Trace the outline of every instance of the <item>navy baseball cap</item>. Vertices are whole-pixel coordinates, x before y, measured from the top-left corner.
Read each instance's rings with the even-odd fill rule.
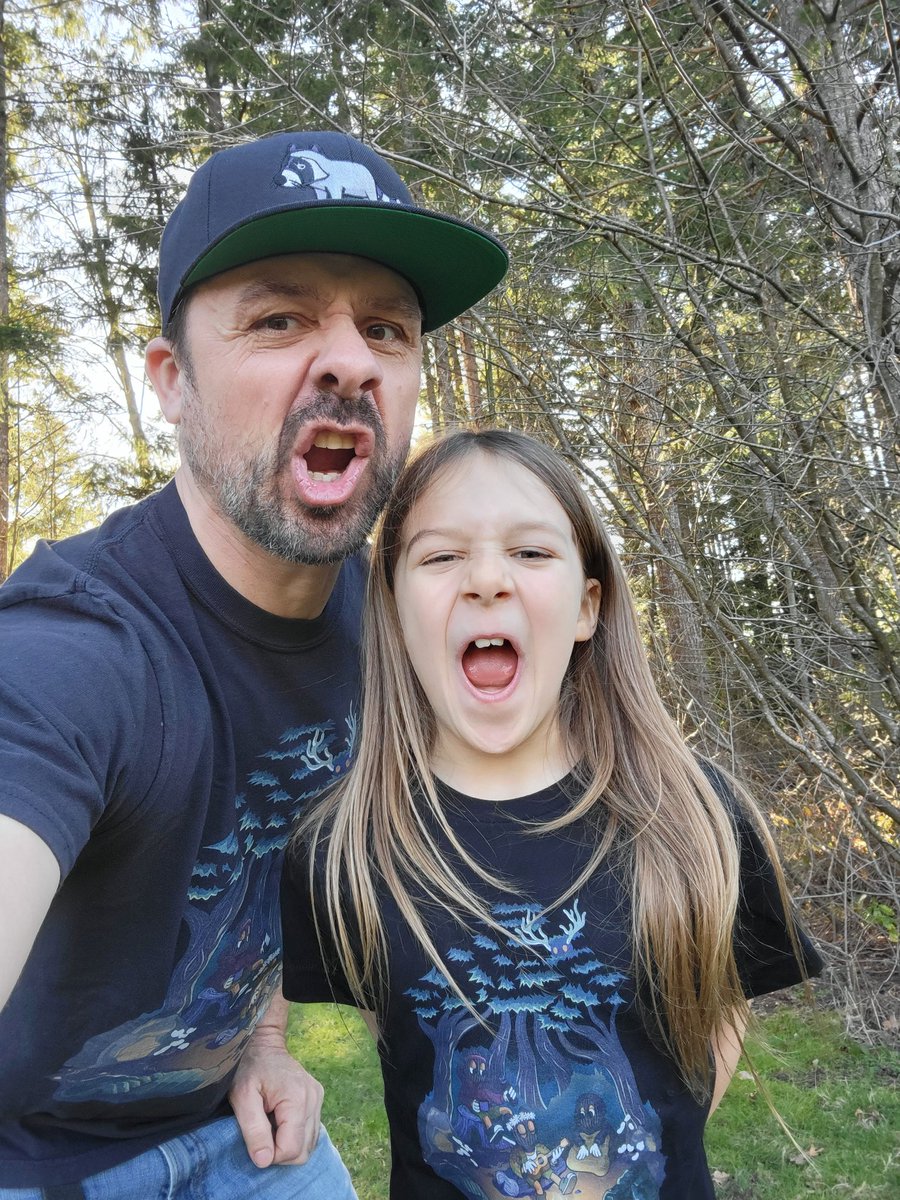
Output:
[[[288,132],[231,146],[212,155],[193,175],[186,193],[164,228],[160,250],[158,294],[164,328],[188,288],[223,271],[267,257],[302,251],[335,252],[363,256],[394,270],[413,286],[422,306],[424,330],[429,331],[453,319],[485,295],[503,278],[508,266],[508,252],[496,238],[470,224],[417,206],[397,173],[374,151],[345,134],[332,132]]]

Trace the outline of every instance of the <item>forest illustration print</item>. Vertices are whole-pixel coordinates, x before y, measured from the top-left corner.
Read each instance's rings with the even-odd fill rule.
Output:
[[[435,1063],[432,1089],[419,1106],[419,1135],[424,1157],[437,1174],[473,1198],[577,1195],[590,1200],[657,1200],[665,1172],[659,1117],[642,1099],[616,1030],[616,1012],[625,1003],[619,989],[627,977],[600,960],[583,937],[588,917],[577,901],[556,914],[538,914],[521,904],[498,904],[491,912],[508,936],[501,939],[488,927],[447,952],[446,959],[458,987],[470,999],[474,1014],[455,993],[448,979],[434,967],[409,992],[420,1027],[433,1044]]]
[[[347,770],[352,759],[358,721],[352,706],[340,730],[332,720],[286,730],[259,755],[233,802],[233,811],[195,864],[183,911],[184,951],[173,967],[167,992],[158,1008],[95,1035],[65,1064],[57,1076],[54,1101],[69,1103],[126,1103],[200,1091],[235,1069],[257,1021],[281,986],[281,931],[278,890],[283,853],[300,810],[322,789]]]

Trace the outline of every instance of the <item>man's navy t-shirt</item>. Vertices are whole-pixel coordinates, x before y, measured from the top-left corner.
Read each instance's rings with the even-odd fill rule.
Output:
[[[96,1172],[226,1111],[229,1082],[252,1028],[279,985],[281,940],[277,898],[282,856],[293,819],[310,797],[346,770],[353,750],[357,715],[359,622],[365,567],[358,558],[345,563],[324,613],[313,621],[288,620],[257,609],[227,585],[209,563],[194,537],[174,486],[108,519],[99,529],[36,551],[0,591],[0,811],[31,828],[51,847],[60,864],[63,881],[12,998],[0,1017],[0,1187],[66,1184]]]
[[[392,1149],[391,1200],[446,1200],[569,1195],[596,1200],[713,1200],[714,1190],[702,1143],[707,1110],[686,1088],[673,1061],[648,1033],[636,1003],[630,940],[630,897],[610,859],[562,906],[552,902],[582,872],[595,836],[581,823],[535,837],[532,826],[550,821],[571,806],[571,780],[532,795],[498,803],[473,799],[440,785],[445,814],[465,855],[514,885],[512,891],[488,893],[482,879],[460,867],[473,890],[487,899],[503,934],[486,925],[468,928],[424,897],[420,908],[431,939],[468,1007],[414,939],[391,897],[380,896],[388,946],[388,985],[379,1013],[383,1078]],[[752,996],[797,982],[802,973],[793,953],[771,863],[748,820],[735,817],[741,857],[741,894],[734,947],[745,992]],[[300,854],[289,853],[282,883],[285,953],[284,996],[291,1000],[354,1002],[329,939],[324,904],[316,900],[325,951],[320,951],[312,915],[307,868]],[[457,859],[434,819],[424,816],[439,853]],[[802,934],[801,945],[809,973],[819,970],[820,959]]]

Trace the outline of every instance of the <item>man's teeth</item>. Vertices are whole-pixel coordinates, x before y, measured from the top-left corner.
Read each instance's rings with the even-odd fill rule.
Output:
[[[356,441],[354,435],[334,430],[321,430],[315,437],[313,444],[314,448],[332,451],[348,451],[355,452]],[[343,471],[321,471],[309,470],[308,475],[311,480],[323,482],[331,482],[340,478]]]
[[[477,648],[486,648],[490,646],[503,646],[506,640],[502,638],[478,638],[474,643]]]
[[[337,431],[321,431],[315,438],[313,444],[319,448],[335,450],[346,450],[355,448],[355,438],[349,434],[343,434]]]

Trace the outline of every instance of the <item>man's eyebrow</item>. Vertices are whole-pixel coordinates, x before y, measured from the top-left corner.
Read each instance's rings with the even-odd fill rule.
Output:
[[[385,293],[378,295],[372,295],[364,299],[364,306],[373,312],[386,311],[396,315],[417,321],[422,321],[422,310],[418,302],[400,293]]]
[[[299,299],[321,299],[321,293],[314,287],[289,281],[262,278],[251,281],[240,290],[237,298],[239,304],[249,304],[261,299],[285,297]]]
[[[257,301],[274,298],[282,298],[325,302],[322,292],[315,286],[286,280],[261,278],[250,281],[238,293],[237,301],[239,305],[251,304]],[[424,315],[418,302],[400,292],[375,294],[363,298],[363,307],[373,313],[384,312],[419,323]]]

